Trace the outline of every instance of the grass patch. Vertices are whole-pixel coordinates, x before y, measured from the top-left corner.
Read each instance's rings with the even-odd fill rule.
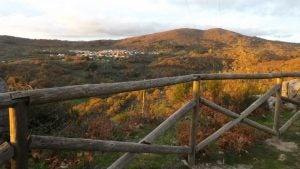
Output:
[[[156,169],[160,168],[167,169],[167,168],[172,169],[176,169],[183,168],[183,165],[181,161],[181,157],[177,155],[166,155],[148,154],[142,154],[132,162],[128,167],[128,168],[133,169],[142,169],[140,168],[147,169]]]

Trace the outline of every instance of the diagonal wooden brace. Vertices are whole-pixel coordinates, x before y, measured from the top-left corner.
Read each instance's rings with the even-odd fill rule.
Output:
[[[293,123],[294,122],[300,117],[300,110],[298,110],[287,122],[283,125],[282,126],[279,130],[279,133],[282,134],[290,127]]]
[[[0,166],[4,163],[12,158],[14,154],[14,150],[12,146],[7,142],[2,142],[4,143],[0,144]]]
[[[239,117],[227,123],[226,124],[211,135],[198,144],[196,148],[197,152],[199,151],[209,144],[214,141],[218,138],[224,133],[239,123],[262,104],[272,95],[277,91],[280,89],[280,85],[275,85],[275,86],[250,105],[247,109],[242,112]]]
[[[168,129],[177,121],[186,115],[192,108],[196,106],[195,100],[192,100],[190,101],[184,105],[179,109],[163,122],[156,128],[141,140],[138,142],[141,144],[151,144],[158,138]],[[136,154],[134,153],[126,153],[123,155],[112,164],[107,168],[109,169],[121,169],[127,166],[136,156]]]
[[[238,118],[240,115],[219,105],[216,104],[204,98],[200,97],[200,103],[206,106],[207,106],[212,109],[222,113],[232,118]],[[268,133],[273,135],[277,135],[277,132],[276,132],[272,129],[256,122],[250,119],[246,118],[241,121],[241,122],[257,129]]]

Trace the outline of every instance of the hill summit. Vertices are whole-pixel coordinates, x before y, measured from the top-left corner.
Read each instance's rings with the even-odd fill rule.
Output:
[[[219,28],[204,30],[185,28],[177,29],[145,35],[116,40],[77,41],[45,40],[20,38],[8,36],[0,36],[0,43],[1,47],[0,52],[0,56],[20,56],[31,55],[31,52],[38,52],[37,50],[59,49],[59,51],[65,51],[77,49],[86,50],[120,49],[127,49],[143,51],[156,51],[162,54],[169,54],[171,55],[180,51],[182,55],[188,55],[192,51],[199,54],[208,54],[212,57],[222,57],[231,58],[237,55],[239,49],[253,53],[258,57],[262,59],[274,60],[292,58],[298,57],[300,52],[300,44],[266,40],[261,38],[247,36],[231,31]]]

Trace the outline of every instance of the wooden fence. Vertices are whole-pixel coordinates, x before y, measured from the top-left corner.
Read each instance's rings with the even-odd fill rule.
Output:
[[[188,162],[190,166],[195,165],[195,154],[209,144],[218,138],[224,133],[241,122],[264,132],[277,136],[285,132],[300,115],[300,111],[296,112],[282,127],[279,127],[279,120],[281,100],[300,105],[298,101],[292,100],[288,98],[282,97],[280,92],[282,83],[282,78],[287,77],[300,77],[300,72],[295,72],[291,73],[278,73],[256,74],[195,74],[183,76],[171,77],[139,81],[135,81],[116,83],[92,84],[39,89],[23,91],[0,93],[0,108],[9,108],[9,114],[10,142],[5,142],[0,145],[0,164],[11,159],[11,169],[24,169],[28,168],[28,153],[29,149],[47,149],[70,150],[83,150],[107,152],[127,152],[107,168],[111,169],[116,169],[123,168],[134,159],[137,153],[184,154],[188,154]],[[137,143],[106,140],[100,140],[77,138],[68,138],[48,136],[28,135],[27,110],[30,105],[47,103],[75,99],[139,90],[166,86],[193,81],[193,99],[185,104],[146,136]],[[209,80],[238,79],[271,79],[277,77],[277,84],[255,101],[249,107],[239,114],[218,105],[200,96],[200,81]],[[196,143],[197,121],[200,103],[207,106],[234,119],[227,123],[208,137],[199,143]],[[179,146],[157,145],[152,143],[158,138],[177,121],[185,116],[191,110],[193,111],[191,121],[190,139],[189,146]],[[276,106],[274,114],[274,120],[273,129],[246,118],[250,114],[268,99],[272,94],[276,94]]]

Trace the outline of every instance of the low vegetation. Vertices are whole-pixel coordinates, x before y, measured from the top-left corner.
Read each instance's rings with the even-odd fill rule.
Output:
[[[174,32],[167,32],[165,37],[158,34],[123,40],[118,42],[112,41],[77,42],[71,43],[56,41],[50,46],[47,40],[40,44],[36,42],[23,39],[17,42],[12,38],[8,37],[0,42],[6,44],[6,51],[1,51],[0,56],[7,54],[14,57],[0,58],[6,60],[0,64],[0,74],[5,78],[11,91],[80,84],[91,83],[117,82],[198,73],[221,72],[225,73],[232,72],[255,73],[264,72],[300,71],[300,58],[296,51],[300,50],[297,44],[289,44],[278,42],[271,42],[256,38],[245,37],[241,35],[221,30],[212,30],[205,32],[182,30],[178,30]],[[31,107],[29,112],[30,133],[34,134],[114,140],[138,141],[153,129],[191,97],[191,83],[186,83],[160,88],[144,90],[63,102]],[[261,140],[269,136],[243,125],[239,125],[227,132],[213,144],[204,149],[198,154],[199,162],[210,163],[220,160],[228,164],[240,163],[252,165],[256,168],[278,168],[277,165],[288,168],[299,167],[299,164],[290,163],[295,157],[289,153],[287,162],[276,161],[279,152],[263,144]],[[201,85],[201,95],[206,98],[235,112],[241,112],[255,100],[252,95],[263,93],[274,84],[274,80],[228,80],[224,81],[204,81]],[[100,153],[73,151],[69,152],[55,151],[43,151],[33,150],[30,164],[31,168],[105,168],[120,156],[120,153]],[[124,47],[154,51],[160,53],[126,58],[104,58],[93,60],[81,57],[77,57],[67,53],[64,58],[46,57],[42,54],[38,55],[36,50],[25,47],[26,44],[39,45],[41,50],[52,49],[57,52],[65,52],[72,48],[79,47],[83,49],[98,49],[99,43],[104,47]],[[187,158],[184,156],[172,155],[146,155],[139,157],[128,168],[183,168],[181,160]],[[197,141],[203,140],[231,119],[202,105],[201,110],[200,127],[197,134]],[[189,125],[189,115],[176,124],[162,137],[156,142],[160,144],[188,145]],[[270,123],[270,113],[262,106],[249,117],[266,124]],[[192,41],[185,38],[195,34],[200,36]],[[8,50],[11,45],[21,45],[17,50]],[[286,134],[287,139],[295,136],[292,134]],[[164,37],[158,42],[155,37]],[[264,156],[265,152],[269,154],[268,158]],[[24,52],[32,51],[28,53],[20,53],[25,48]],[[292,128],[292,133],[298,128]],[[58,49],[57,44],[63,45]]]

